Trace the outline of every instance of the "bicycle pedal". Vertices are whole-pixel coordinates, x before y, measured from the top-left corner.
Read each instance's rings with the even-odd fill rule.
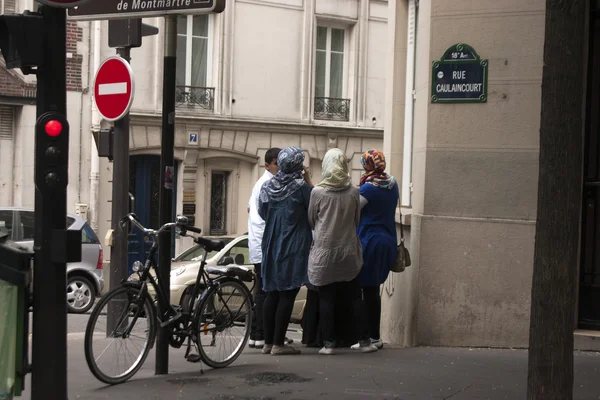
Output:
[[[201,361],[201,356],[198,354],[189,354],[186,358],[187,361],[193,363],[197,363]]]
[[[170,318],[166,321],[162,322],[160,325],[161,328],[164,328],[170,325],[178,320],[183,316],[181,315],[183,314],[179,313],[178,314]]]
[[[182,309],[183,308],[179,305],[171,305],[170,308],[171,306],[171,311],[175,313],[180,313]]]

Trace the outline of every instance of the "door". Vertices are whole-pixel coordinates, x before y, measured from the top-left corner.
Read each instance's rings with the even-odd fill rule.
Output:
[[[142,155],[138,156],[130,156],[129,181],[130,191],[135,198],[135,212],[143,226],[153,229],[159,229],[160,169],[160,157],[153,155]],[[129,254],[128,258],[129,268],[129,273],[132,273],[131,266],[136,261],[144,262],[152,244],[151,239],[135,228],[129,236]],[[173,185],[173,213],[172,220],[175,219],[177,185],[176,179],[177,175],[177,166],[176,164]],[[175,243],[173,238],[172,245],[172,253],[173,255]]]
[[[578,327],[581,329],[600,330],[600,67],[600,9],[597,2],[593,2],[596,6],[591,26],[592,30],[590,37],[590,55],[589,76],[585,146],[584,177],[582,220],[581,259],[579,292]]]
[[[218,236],[227,234],[227,209],[228,187],[230,172],[226,171],[213,171],[211,174],[211,187],[210,210],[210,235]]]

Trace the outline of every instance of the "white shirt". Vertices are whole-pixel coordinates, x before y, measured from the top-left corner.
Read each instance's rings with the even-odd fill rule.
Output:
[[[258,200],[261,189],[264,183],[271,179],[273,176],[267,169],[261,178],[255,183],[248,205],[249,210],[248,217],[248,241],[250,261],[253,264],[258,264],[262,262],[262,246],[261,248],[263,233],[264,233],[265,223],[258,213]]]

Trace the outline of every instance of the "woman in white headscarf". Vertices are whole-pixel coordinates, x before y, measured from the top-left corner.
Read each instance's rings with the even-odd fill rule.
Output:
[[[316,287],[319,293],[319,322],[324,344],[319,354],[332,355],[336,346],[335,329],[335,309],[336,297],[341,296],[350,300],[352,304],[361,348],[363,352],[373,352],[377,350],[371,343],[368,333],[360,289],[359,276],[362,265],[362,252],[357,230],[360,219],[360,197],[358,188],[351,185],[347,160],[341,149],[331,149],[326,153],[322,165],[323,180],[314,188],[311,194],[308,212],[309,223],[314,230],[314,241],[310,251],[308,269],[309,282]]]

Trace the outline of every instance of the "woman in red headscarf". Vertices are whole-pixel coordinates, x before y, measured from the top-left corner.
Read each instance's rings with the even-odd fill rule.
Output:
[[[385,156],[381,151],[372,149],[365,152],[360,160],[365,171],[360,180],[360,188],[361,214],[358,235],[362,245],[363,253],[363,264],[360,275],[360,279],[367,315],[371,341],[378,349],[383,346],[380,335],[381,304],[380,291],[380,285],[384,283],[396,258],[397,252],[397,239],[395,217],[395,212],[399,197],[398,185],[394,177],[385,172],[386,167]],[[359,348],[357,343],[353,348]]]

